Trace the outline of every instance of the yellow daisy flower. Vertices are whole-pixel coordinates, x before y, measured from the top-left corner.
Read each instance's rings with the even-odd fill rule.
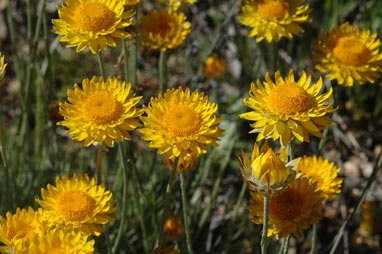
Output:
[[[226,63],[224,59],[222,57],[218,56],[211,56],[209,57],[208,57],[204,64],[203,71],[204,75],[211,78],[217,78],[223,75],[226,71]]]
[[[2,55],[1,51],[0,53],[0,87],[3,83],[3,81],[5,76],[7,64],[4,64],[4,55]]]
[[[0,241],[7,246],[0,246],[0,253],[23,253],[27,251],[31,242],[34,237],[40,234],[44,229],[43,216],[43,212],[41,208],[35,212],[30,206],[28,210],[17,208],[16,213],[7,212],[6,219],[0,216]]]
[[[183,233],[183,222],[179,218],[172,216],[170,216],[166,219],[163,230],[165,235],[170,238],[176,238]]]
[[[317,183],[317,190],[323,191],[321,192],[325,200],[333,199],[336,193],[341,193],[342,178],[338,178],[338,174],[340,169],[336,167],[334,163],[324,159],[322,157],[312,156],[304,156],[300,161],[296,172],[300,172],[310,178]]]
[[[131,131],[140,126],[139,120],[135,119],[143,113],[143,109],[137,109],[136,106],[142,97],[135,97],[131,91],[131,85],[122,83],[115,78],[108,77],[105,83],[102,77],[98,80],[95,76],[91,80],[87,79],[83,80],[81,90],[76,83],[74,86],[74,90],[68,89],[67,93],[68,99],[64,103],[60,103],[60,114],[64,116],[64,120],[56,124],[68,127],[68,134],[73,134],[73,139],[84,142],[84,146],[89,146],[95,142],[105,142],[109,147],[113,147],[115,141],[123,142],[126,139],[130,139],[130,134],[126,131]]]
[[[191,32],[190,28],[192,23],[186,21],[185,13],[178,13],[170,11],[167,7],[158,11],[154,10],[150,11],[147,15],[143,16],[140,21],[140,27],[137,31],[138,35],[138,39],[143,46],[148,47],[154,50],[158,50],[165,51],[168,49],[173,49],[179,46],[185,40],[187,35]]]
[[[238,15],[240,23],[253,29],[252,30],[249,35],[249,37],[257,36],[256,42],[259,42],[265,39],[269,42],[273,40],[278,41],[283,37],[290,39],[295,35],[298,35],[304,31],[301,27],[300,24],[313,21],[308,17],[311,10],[308,5],[303,5],[306,0],[244,0],[244,4],[240,7],[242,12]]]
[[[69,229],[82,232],[85,234],[101,235],[102,231],[101,225],[115,220],[115,212],[117,208],[113,206],[116,201],[110,201],[112,194],[110,191],[105,191],[104,184],[98,185],[94,178],[90,181],[87,175],[80,175],[79,179],[75,173],[71,179],[65,174],[61,180],[58,176],[56,179],[56,188],[48,183],[47,190],[42,189],[42,200],[35,199],[41,206],[47,210],[47,221],[53,226],[65,227]]]
[[[353,27],[347,22],[336,29],[332,27],[329,33],[323,35],[320,41],[314,43],[314,48],[313,57],[319,63],[315,68],[321,72],[326,73],[329,80],[337,80],[338,84],[346,86],[353,86],[355,81],[364,84],[367,82],[373,83],[381,76],[382,66],[382,54],[379,52],[381,43],[376,34],[371,34],[370,30],[360,30],[358,25]]]
[[[133,20],[134,10],[124,10],[124,1],[116,0],[66,0],[58,9],[59,19],[53,19],[52,22],[54,26],[53,32],[64,36],[59,39],[59,41],[68,43],[68,46],[77,46],[76,51],[79,52],[85,49],[89,48],[93,54],[98,53],[101,49],[105,49],[109,46],[115,47],[121,38],[127,38],[132,35],[123,30],[132,24]]]
[[[88,241],[87,240],[88,237],[80,232],[76,233],[72,231],[53,230],[33,239],[33,241],[28,250],[28,254],[40,254],[44,253],[61,254],[67,253],[76,254],[94,254],[94,240]]]
[[[157,0],[158,2],[165,3],[173,10],[175,11],[187,4],[190,3],[194,3],[198,1],[196,0]]]
[[[144,128],[137,130],[143,134],[142,139],[150,142],[148,146],[154,148],[158,148],[158,154],[165,154],[165,158],[171,159],[174,157],[179,157],[179,163],[196,160],[202,154],[207,152],[206,145],[218,146],[217,142],[222,135],[223,130],[218,127],[223,118],[221,118],[216,114],[217,108],[216,104],[208,102],[208,97],[196,90],[191,94],[189,87],[184,92],[180,85],[178,89],[168,89],[162,97],[162,93],[156,98],[151,98],[149,105],[143,108],[147,116],[140,118],[144,123]]]
[[[279,194],[270,195],[269,222],[268,236],[273,235],[280,237],[286,237],[292,234],[299,239],[303,236],[302,231],[309,228],[313,224],[317,224],[319,220],[324,216],[321,211],[323,204],[323,198],[320,191],[316,191],[316,186],[307,178],[301,177],[289,185],[287,189]],[[263,224],[263,204],[264,200],[263,196],[252,192],[251,195],[255,205],[247,207],[249,211],[254,217],[252,220],[255,224]]]
[[[266,141],[260,150],[258,145],[255,143],[252,150],[251,161],[241,149],[242,158],[239,157],[241,164],[240,168],[242,173],[242,176],[251,191],[265,195],[278,193],[284,191],[290,182],[294,180],[296,176],[296,170],[299,158],[288,162],[288,149],[286,148],[282,150],[278,155],[272,149],[268,147],[268,142]]]
[[[326,93],[318,95],[322,87],[322,79],[320,78],[318,82],[310,87],[311,77],[304,72],[298,81],[294,80],[293,70],[290,70],[289,76],[283,79],[278,70],[275,74],[275,83],[271,80],[268,73],[266,75],[266,80],[263,84],[257,79],[257,85],[252,83],[249,98],[244,99],[242,103],[254,110],[252,112],[241,114],[239,117],[256,122],[250,125],[255,129],[250,132],[258,132],[257,141],[266,138],[280,139],[282,146],[285,146],[289,141],[295,137],[302,142],[310,142],[309,134],[322,138],[324,138],[320,131],[331,126],[330,123],[334,121],[327,116],[338,109],[333,108],[332,93],[332,88]]]

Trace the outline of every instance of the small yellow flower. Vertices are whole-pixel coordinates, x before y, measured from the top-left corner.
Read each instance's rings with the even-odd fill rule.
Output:
[[[149,105],[144,108],[146,116],[140,118],[144,123],[144,128],[137,130],[143,134],[142,139],[150,142],[148,146],[154,148],[158,148],[158,153],[163,155],[169,160],[175,161],[175,157],[179,157],[179,163],[193,164],[194,161],[198,159],[201,154],[207,153],[206,145],[218,146],[217,142],[222,135],[223,130],[218,127],[223,118],[221,118],[216,114],[217,108],[216,104],[208,102],[208,97],[201,93],[195,91],[191,94],[189,87],[185,91],[180,87],[177,89],[168,89],[162,97],[162,93],[156,98],[151,98]]]
[[[292,234],[299,239],[303,236],[302,231],[309,228],[313,224],[317,224],[319,220],[324,216],[321,211],[323,204],[323,197],[320,192],[316,190],[315,184],[305,177],[302,177],[291,183],[285,191],[270,196],[269,219],[269,223],[268,236],[275,235],[278,237],[286,237]],[[249,212],[255,217],[251,220],[256,224],[263,224],[264,199],[262,195],[251,192],[251,195],[254,202],[254,206],[248,206]]]
[[[159,12],[155,10],[150,11],[147,15],[143,16],[140,21],[140,27],[137,31],[138,35],[138,39],[143,46],[156,50],[166,51],[166,50],[175,48],[182,44],[185,39],[190,32],[191,23],[187,22],[184,13],[178,13],[171,11],[167,8],[163,8]]]
[[[226,71],[226,63],[224,59],[219,56],[212,56],[208,57],[204,64],[203,71],[204,75],[211,78],[217,78],[223,75]]]
[[[103,231],[101,225],[115,220],[115,212],[117,208],[113,206],[116,201],[110,201],[112,194],[110,191],[106,191],[103,184],[98,186],[94,178],[90,181],[87,175],[80,175],[79,179],[75,173],[71,179],[65,174],[61,180],[58,176],[56,179],[56,188],[48,183],[47,190],[42,189],[42,200],[36,199],[37,203],[47,210],[47,221],[51,226],[62,227],[86,234],[100,235]]]
[[[288,149],[283,149],[280,154],[276,154],[272,149],[268,147],[268,143],[266,141],[260,151],[259,146],[255,143],[252,150],[251,161],[247,156],[242,149],[242,158],[239,157],[241,164],[240,168],[244,179],[248,185],[250,190],[265,195],[277,193],[284,191],[288,184],[294,180],[296,176],[296,170],[299,159],[295,159],[288,163]]]
[[[266,75],[266,81],[262,84],[258,79],[256,86],[253,82],[251,86],[250,96],[242,102],[254,111],[242,114],[239,117],[256,122],[250,125],[255,129],[251,132],[258,132],[257,141],[266,138],[280,139],[282,146],[284,146],[295,137],[302,142],[310,142],[310,134],[322,138],[321,130],[331,127],[330,123],[334,121],[327,116],[338,109],[333,108],[332,93],[332,88],[326,93],[318,95],[322,87],[322,82],[321,77],[317,83],[310,86],[311,82],[311,77],[304,72],[299,80],[295,82],[293,71],[290,70],[289,76],[283,79],[278,70],[275,74],[275,83],[270,79],[268,72]]]
[[[6,219],[0,216],[0,242],[4,243],[7,246],[0,246],[0,253],[23,253],[27,251],[34,237],[42,233],[44,229],[43,212],[41,208],[35,212],[30,206],[28,210],[22,209],[17,208],[16,213],[7,212]]]
[[[0,87],[3,83],[6,71],[7,64],[4,64],[4,55],[2,55],[1,51],[0,54]]]
[[[157,0],[158,2],[165,3],[173,10],[175,11],[179,9],[180,8],[184,7],[187,3],[194,3],[198,1],[196,0]]]
[[[45,233],[33,239],[33,241],[28,250],[27,254],[63,254],[67,253],[76,254],[94,254],[94,240],[88,241],[87,240],[88,237],[79,232],[76,233],[72,231],[53,230]]]
[[[137,109],[136,106],[142,97],[134,97],[131,91],[131,85],[122,83],[115,78],[108,77],[105,83],[102,77],[98,80],[94,76],[91,80],[87,79],[83,80],[81,90],[76,83],[74,86],[74,90],[68,89],[67,94],[69,99],[64,103],[60,103],[60,112],[64,117],[64,121],[58,122],[58,125],[69,127],[68,134],[73,134],[73,139],[84,142],[84,146],[89,146],[95,142],[105,142],[109,147],[113,147],[115,141],[121,142],[131,137],[127,131],[132,131],[141,125],[137,118],[143,113],[143,109]]]
[[[358,25],[353,27],[347,22],[336,29],[332,27],[329,33],[322,36],[321,40],[315,43],[313,55],[314,59],[319,63],[315,68],[321,72],[326,73],[329,80],[337,80],[338,84],[346,86],[353,86],[355,81],[361,84],[368,82],[373,83],[381,76],[382,66],[382,54],[379,52],[381,43],[376,34],[371,34],[370,30],[360,30]]]
[[[308,5],[303,5],[306,0],[244,0],[244,4],[240,7],[242,12],[238,15],[240,23],[253,29],[252,30],[249,35],[249,37],[257,36],[256,42],[259,42],[265,38],[269,43],[273,40],[278,41],[283,37],[290,39],[295,35],[298,35],[304,31],[301,27],[300,24],[313,21],[308,17],[311,10]]]
[[[317,190],[323,191],[321,192],[325,200],[333,199],[336,193],[340,193],[341,191],[342,178],[338,178],[338,174],[340,169],[335,166],[333,162],[329,162],[328,160],[325,160],[321,157],[313,156],[307,157],[309,156],[304,156],[300,161],[296,172],[300,172],[310,178],[317,183]]]
[[[59,41],[68,43],[68,46],[77,46],[76,51],[79,52],[85,49],[89,48],[93,54],[98,53],[101,49],[105,49],[109,46],[115,47],[118,42],[123,38],[127,38],[132,35],[123,30],[132,24],[132,18],[134,14],[134,10],[129,10],[124,8],[124,1],[116,0],[66,0],[58,9],[59,19],[53,19],[52,22],[54,26],[53,31],[58,34],[63,35]]]
[[[165,235],[170,238],[176,238],[183,233],[183,222],[179,218],[172,216],[170,216],[166,219],[165,224],[163,230]]]

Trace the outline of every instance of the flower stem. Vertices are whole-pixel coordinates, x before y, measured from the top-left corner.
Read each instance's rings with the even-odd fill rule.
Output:
[[[6,202],[6,208],[7,210],[11,210],[11,203],[10,188],[10,184],[9,167],[8,158],[6,152],[6,145],[4,137],[3,128],[3,126],[0,126],[0,135],[1,153],[5,170],[5,192],[6,198],[5,196]],[[1,123],[3,123],[3,120],[0,118]]]
[[[180,180],[182,196],[183,215],[184,217],[184,226],[185,230],[187,247],[188,251],[188,254],[193,254],[192,243],[190,234],[189,221],[189,212],[186,197],[186,191],[184,175],[182,172],[180,175]]]
[[[315,254],[317,250],[317,224],[313,224],[312,233],[312,240],[310,254]]]
[[[265,197],[264,195],[264,205],[263,230],[261,241],[261,254],[265,254],[267,253],[268,241],[268,226],[269,208],[270,198],[267,194]]]
[[[377,159],[371,175],[370,176],[365,186],[362,191],[361,196],[356,206],[352,212],[346,219],[341,226],[333,241],[330,245],[331,246],[332,246],[330,250],[330,254],[334,254],[339,243],[345,230],[349,223],[357,212],[358,212],[366,198],[368,192],[371,186],[371,185],[375,179],[378,171],[381,166],[382,160],[381,161],[382,150]]]
[[[167,55],[165,51],[161,51],[160,53],[159,66],[159,93],[163,93],[164,89],[166,88],[167,80]]]
[[[176,172],[179,157],[176,157],[174,163],[173,167],[171,168],[170,177],[166,190],[164,202],[164,209],[162,221],[161,226],[159,230],[159,239],[158,237],[159,244],[163,244],[163,237],[164,239],[163,231],[164,225],[166,220],[168,216],[170,200],[172,195],[172,190],[174,183]]]
[[[97,181],[100,185],[102,181],[101,165],[102,163],[102,157],[103,143],[100,143],[98,147],[97,156],[97,162],[96,171]]]
[[[126,39],[122,39],[121,43],[122,45],[123,55],[124,59],[124,63],[125,83],[127,84],[129,81],[130,74],[129,72],[128,57],[128,53],[126,43]]]
[[[123,163],[123,169],[124,167],[123,174],[124,178],[123,193],[123,197],[121,215],[121,219],[116,239],[114,243],[114,245],[112,249],[112,254],[116,254],[121,240],[122,238],[123,230],[125,225],[126,217],[127,202],[128,182],[128,161],[126,157],[126,152],[124,151],[125,147],[124,148],[124,143],[121,143],[119,146],[122,159]]]
[[[100,75],[105,79],[106,78],[105,75],[104,61],[103,60],[102,53],[101,51],[97,54],[99,66],[100,71]]]
[[[289,246],[290,239],[291,235],[287,236],[289,237],[284,238],[284,239],[281,251],[282,251],[282,254],[288,254]]]

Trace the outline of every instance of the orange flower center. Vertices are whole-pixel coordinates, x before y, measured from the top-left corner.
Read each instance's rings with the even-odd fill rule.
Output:
[[[271,19],[275,18],[278,19],[282,19],[285,15],[285,14],[289,12],[289,3],[285,1],[281,0],[264,0],[259,2],[257,6],[258,12],[260,16],[261,17],[265,19]]]
[[[104,124],[108,124],[112,123],[116,121],[120,118],[122,111],[122,107],[121,103],[112,96],[106,92],[101,92],[91,96],[85,101],[83,110],[85,118],[94,123],[98,125]]]
[[[57,205],[57,212],[63,216],[66,219],[70,221],[78,221],[84,219],[87,215],[91,215],[91,214],[95,207],[95,200],[91,197],[81,191],[78,190],[74,191],[69,191],[64,193],[58,198]]]
[[[114,19],[116,14],[105,5],[97,1],[88,1],[90,2],[85,2],[80,5],[75,11],[74,15],[74,19],[77,23],[80,28],[84,30],[98,32],[108,28],[114,23]]]
[[[272,90],[269,95],[268,102],[269,107],[273,110],[279,113],[288,115],[306,111],[313,107],[311,95],[310,95],[300,86],[294,83],[289,82],[278,85],[274,88]]]
[[[165,114],[163,118],[163,125],[165,130],[169,132],[175,136],[184,137],[189,136],[197,132],[200,128],[201,118],[194,110],[194,109],[186,105],[173,105],[173,107],[168,110]]]
[[[336,44],[333,50],[333,54],[338,61],[344,64],[352,66],[359,66],[363,65],[367,63],[370,57],[370,52],[368,48],[361,42],[353,36],[346,36],[339,39]]]
[[[277,220],[292,220],[297,216],[301,214],[301,208],[303,207],[304,199],[302,194],[298,190],[291,188],[289,188],[283,192],[279,195],[275,195],[271,196],[270,201],[270,215]]]

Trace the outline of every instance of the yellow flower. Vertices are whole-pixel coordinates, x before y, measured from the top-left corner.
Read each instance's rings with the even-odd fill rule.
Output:
[[[173,216],[170,216],[166,219],[165,224],[163,230],[165,235],[168,237],[172,238],[176,238],[183,233],[183,221]]]
[[[131,35],[123,30],[132,24],[132,18],[134,14],[133,10],[124,10],[124,2],[119,0],[66,0],[58,9],[59,19],[53,19],[52,22],[54,25],[53,32],[64,36],[58,40],[62,42],[67,42],[68,46],[77,46],[76,51],[79,52],[87,48],[94,54],[98,53],[101,49],[105,49],[109,46],[115,47],[121,38],[127,38]]]
[[[0,51],[0,87],[3,83],[3,81],[5,76],[7,64],[4,64],[4,57]]]
[[[137,130],[143,134],[142,139],[150,142],[148,146],[154,148],[158,148],[158,154],[165,154],[165,158],[172,159],[179,156],[179,163],[184,162],[191,162],[197,160],[200,155],[207,152],[206,145],[218,146],[217,142],[222,135],[223,131],[218,126],[223,119],[216,114],[217,108],[216,104],[208,102],[208,97],[201,93],[195,91],[191,94],[189,87],[184,92],[180,85],[178,89],[168,89],[162,97],[162,93],[156,98],[151,98],[149,105],[143,108],[147,116],[140,118],[144,123],[145,127]]]
[[[279,194],[270,195],[269,222],[268,235],[276,235],[279,237],[286,237],[292,234],[298,238],[302,238],[302,231],[309,228],[313,224],[317,224],[318,222],[323,216],[321,209],[323,205],[323,198],[320,191],[316,191],[316,186],[308,178],[302,177],[291,183],[285,191]],[[251,220],[256,224],[263,224],[263,219],[264,199],[262,195],[251,192],[251,195],[254,202],[254,206],[248,206],[249,212],[255,217]]]
[[[158,246],[155,250],[154,248],[153,254],[179,254],[180,252],[180,250],[174,250],[175,246],[175,244],[171,244],[169,245],[168,245],[162,248],[161,244],[160,246]]]
[[[247,183],[250,190],[263,195],[267,195],[277,193],[284,191],[288,184],[295,179],[296,173],[295,173],[299,159],[295,159],[288,163],[288,149],[286,148],[282,150],[280,154],[274,153],[272,149],[268,147],[268,142],[266,141],[260,150],[256,142],[252,150],[251,161],[247,156],[242,149],[242,158],[239,157],[241,164],[240,168],[242,173],[242,177]]]
[[[61,180],[58,176],[56,179],[56,188],[48,183],[47,190],[42,189],[42,200],[36,199],[39,204],[47,210],[47,219],[51,226],[63,227],[88,234],[99,235],[102,231],[101,225],[114,220],[116,207],[113,207],[116,201],[110,201],[112,194],[110,191],[105,191],[104,184],[98,185],[94,178],[90,181],[87,175],[80,175],[78,179],[75,173],[71,179],[65,174]]]
[[[0,216],[0,242],[4,243],[7,246],[0,246],[0,253],[23,253],[27,251],[31,242],[34,237],[40,234],[44,229],[43,216],[43,212],[41,208],[35,212],[30,206],[28,210],[22,209],[17,208],[16,213],[7,212],[6,219]]]
[[[303,5],[306,0],[244,0],[244,4],[240,7],[242,12],[238,15],[240,23],[253,29],[252,30],[249,35],[249,37],[257,36],[256,42],[259,42],[265,38],[269,43],[273,40],[278,41],[283,37],[290,39],[295,35],[298,35],[304,31],[301,27],[300,24],[313,21],[308,16],[311,11],[308,5]]]
[[[177,168],[179,172],[183,172],[184,173],[193,169],[197,164],[199,162],[200,156],[197,151],[193,153],[187,153],[183,156],[178,158]],[[171,170],[172,169],[175,162],[176,157],[171,151],[169,152],[164,154],[164,162],[167,167]]]
[[[268,72],[266,75],[266,81],[262,84],[258,79],[256,86],[253,82],[251,86],[250,96],[243,101],[244,104],[254,110],[252,112],[241,114],[239,117],[256,122],[250,125],[255,129],[251,132],[258,132],[257,141],[266,138],[280,139],[282,146],[285,146],[294,136],[302,142],[310,142],[309,134],[322,138],[324,138],[320,131],[331,126],[330,123],[333,122],[327,115],[338,110],[333,108],[332,95],[332,88],[326,93],[318,95],[322,87],[322,82],[321,77],[317,83],[310,86],[311,81],[311,77],[304,72],[300,79],[296,83],[292,70],[290,70],[289,76],[283,79],[278,70],[275,74],[276,83],[270,79]]]
[[[73,134],[72,138],[80,141],[84,141],[84,146],[89,146],[95,142],[105,142],[109,147],[113,147],[115,141],[121,142],[131,137],[127,131],[131,131],[140,126],[139,122],[136,118],[142,114],[144,110],[135,108],[142,97],[135,97],[131,92],[131,85],[122,83],[115,78],[108,77],[105,83],[102,77],[98,80],[95,76],[91,80],[87,79],[83,80],[81,90],[76,83],[74,86],[74,90],[68,89],[67,94],[69,99],[64,103],[60,103],[60,114],[63,114],[65,120],[58,123],[58,125],[69,127],[68,134]]]
[[[186,37],[190,32],[191,23],[187,22],[184,13],[178,13],[170,11],[167,7],[158,11],[154,10],[150,11],[147,15],[143,16],[140,21],[140,27],[137,31],[138,35],[138,39],[143,46],[148,47],[154,50],[158,50],[165,51],[168,49],[173,49],[179,46],[184,41]]]
[[[212,56],[208,57],[204,64],[203,72],[205,76],[212,78],[217,78],[223,75],[226,71],[226,63],[224,59],[219,56]]]
[[[196,0],[157,0],[158,2],[165,3],[173,10],[175,11],[182,7],[188,3],[194,3],[198,1]]]
[[[358,26],[353,27],[347,22],[336,29],[332,27],[329,33],[322,36],[322,40],[314,43],[314,47],[313,58],[320,63],[315,68],[321,72],[326,73],[329,80],[337,80],[338,84],[346,86],[353,86],[355,80],[362,84],[367,82],[374,83],[376,79],[381,76],[382,66],[382,54],[379,52],[380,48],[380,41],[377,37],[377,34],[371,34],[369,30],[360,30]]]
[[[338,174],[340,169],[335,166],[333,162],[329,162],[328,160],[325,160],[321,157],[313,156],[307,157],[309,156],[304,156],[300,161],[296,172],[300,172],[310,178],[317,183],[317,190],[323,191],[321,192],[325,200],[333,199],[336,193],[340,193],[341,191],[342,178],[338,178]]]
[[[87,241],[87,236],[80,233],[80,232],[76,233],[72,231],[54,230],[46,233],[38,237],[34,238],[32,244],[31,244],[27,253],[30,254],[62,254],[66,253],[77,254],[90,254],[94,253],[94,240]]]

